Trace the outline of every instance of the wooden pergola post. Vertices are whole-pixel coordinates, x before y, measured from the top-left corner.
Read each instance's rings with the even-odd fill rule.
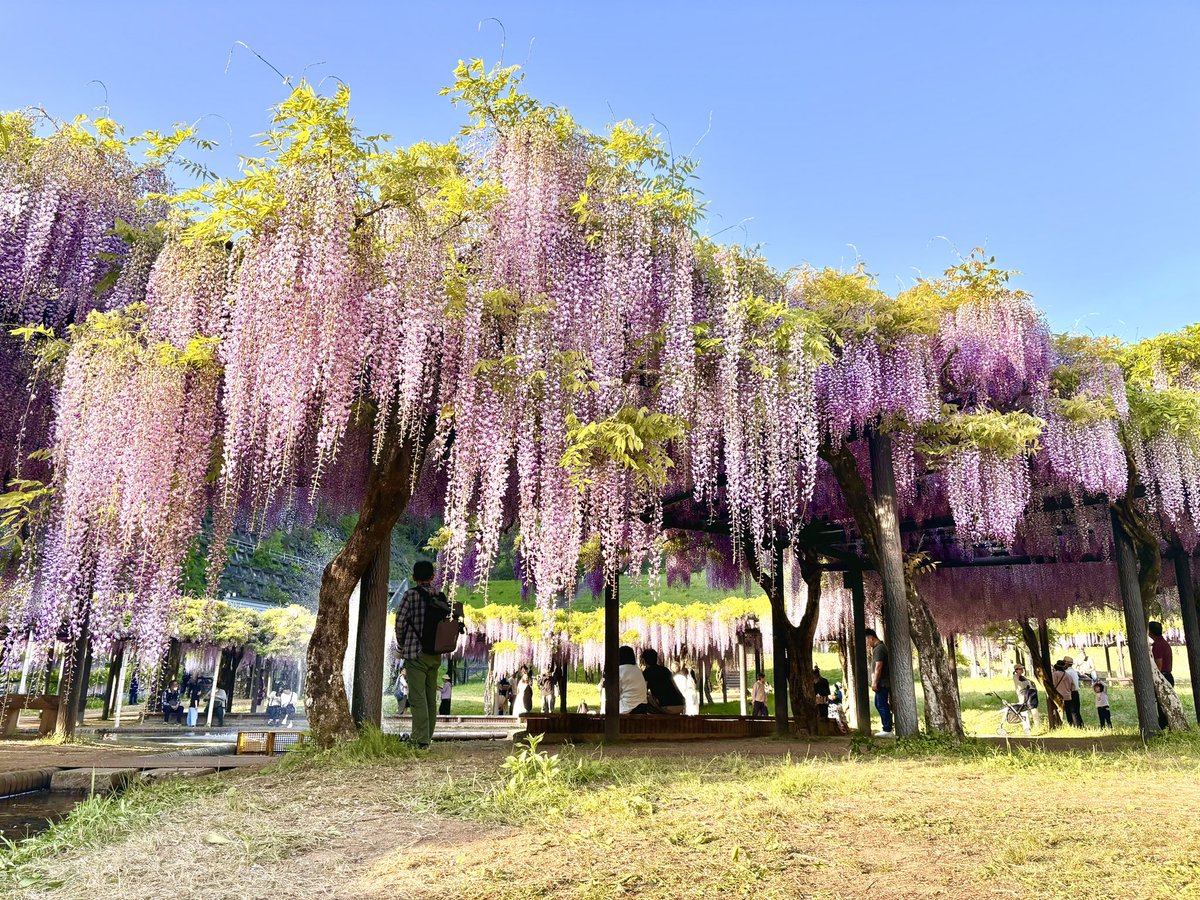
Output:
[[[852,598],[853,636],[852,642],[854,683],[853,690],[856,718],[858,731],[866,736],[872,733],[865,631],[865,594],[862,569],[848,569],[844,574],[845,585],[850,589]]]
[[[620,739],[620,692],[619,669],[620,625],[620,604],[619,575],[612,578],[606,577],[604,591],[604,633],[605,651],[604,655],[605,727],[605,740],[610,743]]]
[[[29,673],[33,656],[33,631],[27,633],[25,644],[21,676],[18,689],[18,693],[24,695],[27,689]]]
[[[121,724],[125,678],[128,661],[128,654],[124,645],[122,644],[115,695],[114,728],[119,728]]]
[[[744,633],[739,642],[740,691],[739,692],[739,702],[740,716],[747,716],[747,686],[745,683],[747,676],[747,666],[748,662],[745,636]]]
[[[110,660],[102,711],[101,720],[107,720],[111,718],[114,706],[114,689],[119,692],[120,686],[117,682],[117,677],[122,668],[124,657],[124,643],[117,647]]]
[[[788,700],[788,668],[786,630],[788,624],[785,609],[785,601],[783,581],[784,572],[783,557],[783,541],[777,538],[773,552],[773,575],[771,581],[773,595],[771,600],[773,635],[775,712],[776,736],[786,736],[789,731]]]

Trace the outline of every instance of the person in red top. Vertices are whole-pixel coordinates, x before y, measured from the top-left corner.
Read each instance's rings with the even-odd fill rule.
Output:
[[[1148,630],[1151,636],[1151,645],[1152,657],[1156,666],[1170,684],[1174,687],[1174,679],[1172,674],[1173,660],[1172,648],[1163,636],[1163,626],[1161,622],[1151,620],[1148,624]]]

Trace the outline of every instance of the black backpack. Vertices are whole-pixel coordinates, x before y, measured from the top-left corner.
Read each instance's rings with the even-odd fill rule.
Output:
[[[431,655],[441,655],[453,652],[456,648],[461,629],[459,623],[452,618],[450,602],[443,592],[434,592],[420,584],[416,586],[425,603],[425,613],[421,641],[422,652]]]

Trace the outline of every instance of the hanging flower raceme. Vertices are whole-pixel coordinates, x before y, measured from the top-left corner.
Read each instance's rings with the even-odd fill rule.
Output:
[[[1200,327],[1192,326],[1122,348],[1122,368],[1125,373],[1129,411],[1128,422],[1122,433],[1133,467],[1146,490],[1148,506],[1156,513],[1165,536],[1179,542],[1189,553],[1200,544],[1200,368],[1195,361],[1200,357]]]
[[[977,632],[988,625],[1024,619],[1056,619],[1065,617],[1069,611],[1120,608],[1119,582],[1114,564],[1106,562],[1028,564],[1011,566],[941,567],[916,576],[916,585],[943,632]]]
[[[636,469],[625,469],[614,435],[632,435],[634,441],[671,440],[649,435],[691,401],[694,254],[688,236],[643,199],[636,174],[619,166],[581,133],[551,126],[537,118],[506,128],[486,151],[486,167],[503,191],[477,241],[479,264],[464,290],[446,355],[457,374],[441,380],[442,423],[449,440],[444,561],[451,574],[470,559],[484,585],[505,528],[519,530],[523,576],[545,609],[573,593],[583,546],[598,543],[610,578],[621,568],[653,555],[656,498]]]
[[[1049,333],[1042,316],[1025,294],[1004,289],[988,291],[963,303],[945,317],[940,333],[940,343],[947,365],[950,382],[966,404],[984,403],[995,406],[1014,402],[1024,394],[1043,391],[1048,382],[1052,360]]]
[[[347,426],[363,370],[368,319],[366,311],[368,283],[364,277],[365,239],[355,231],[355,185],[345,172],[301,169],[282,174],[282,204],[277,214],[235,247],[240,259],[230,292],[228,333],[220,352],[225,371],[223,479],[227,490],[249,489],[253,508],[264,509],[296,483],[300,465],[320,471],[334,459]],[[307,436],[313,439],[314,460],[299,458]]]
[[[1024,456],[1004,456],[993,451],[968,446],[952,452],[946,461],[945,474],[949,502],[956,526],[963,540],[972,543],[991,541],[1009,544],[1014,540],[1030,496],[1029,463]]]
[[[882,351],[874,337],[858,337],[847,342],[835,358],[821,367],[817,377],[817,388],[825,433],[831,442],[836,443],[855,433],[860,433],[879,418],[901,418],[912,426],[917,426],[937,418],[941,405],[938,378],[938,367],[932,339],[923,335],[910,335]]]
[[[1124,495],[1128,486],[1128,467],[1120,431],[1130,414],[1124,377],[1116,364],[1104,361],[1086,352],[1092,345],[1081,338],[1063,337],[1058,340],[1058,365],[1051,378],[1058,390],[1033,397],[1033,406],[1046,423],[1041,438],[1041,458],[1046,464],[1045,476],[1059,488],[1075,496],[1078,505],[1082,494],[1101,494],[1114,498]]]
[[[719,475],[724,473],[723,497],[728,509],[732,534],[748,536],[765,566],[770,565],[770,548],[778,528],[791,535],[808,516],[816,478],[819,431],[815,383],[819,361],[810,318],[798,295],[775,286],[775,298],[761,295],[760,261],[743,257],[731,251],[719,250],[715,256],[718,290],[710,302],[714,333],[720,352],[712,379],[700,389],[711,394],[696,404],[698,418],[691,431],[690,456],[697,500],[711,502],[717,498]]]
[[[0,320],[38,323],[57,326],[70,321],[81,321],[90,309],[110,307],[111,285],[106,288],[104,278],[117,265],[128,264],[122,296],[126,301],[137,292],[135,285],[148,271],[155,247],[149,247],[127,258],[127,245],[115,232],[118,222],[131,223],[138,219],[137,199],[148,184],[128,159],[120,144],[103,135],[94,135],[80,125],[64,125],[47,138],[34,137],[32,121],[21,115],[8,115],[4,120],[6,137],[0,155]]]
[[[1164,523],[1190,553],[1200,542],[1197,525],[1200,521],[1200,442],[1196,435],[1177,431],[1165,431],[1140,441],[1134,452],[1139,471],[1153,493],[1152,500]]]
[[[165,243],[150,272],[146,291],[147,325],[156,337],[182,349],[196,336],[219,338],[224,336],[226,325],[224,302],[229,261],[229,255],[222,246],[213,243],[192,242],[173,237]]]
[[[170,606],[178,599],[184,558],[200,527],[207,501],[206,478],[217,426],[217,370],[210,342],[197,340],[180,350],[149,340],[140,307],[122,313],[94,314],[73,335],[58,401],[53,458],[53,504],[33,591],[24,607],[7,610],[10,624],[32,629],[38,646],[47,647],[64,624],[73,635],[84,622],[98,646],[131,634],[148,659],[165,647]]]

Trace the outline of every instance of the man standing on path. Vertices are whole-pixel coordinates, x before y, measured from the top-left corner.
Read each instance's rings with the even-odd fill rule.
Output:
[[[452,683],[450,675],[446,674],[443,678],[440,694],[439,715],[447,716],[451,714],[452,691]]]
[[[767,703],[767,687],[764,674],[760,672],[751,689],[752,713],[752,718],[769,718],[770,715]]]
[[[398,654],[404,659],[408,677],[409,699],[412,715],[411,741],[419,748],[427,749],[431,742],[438,712],[440,655],[433,648],[436,629],[434,622],[451,618],[452,608],[445,594],[432,588],[435,570],[431,562],[422,559],[413,566],[412,577],[414,584],[404,595],[397,609],[395,625]],[[455,614],[461,617],[461,605],[456,604]]]
[[[1170,645],[1163,636],[1163,626],[1161,622],[1151,620],[1148,624],[1148,630],[1151,637],[1151,654],[1155,665],[1168,683],[1174,686],[1174,680],[1172,672],[1173,666],[1173,652]]]
[[[1173,652],[1170,645],[1163,636],[1163,624],[1158,621],[1149,621],[1148,630],[1151,637],[1151,654],[1155,665],[1169,684],[1174,688],[1173,667]],[[1160,729],[1167,729],[1169,722],[1166,713],[1160,706],[1158,711]]]
[[[867,646],[871,650],[872,688],[875,694],[874,705],[880,716],[882,729],[874,734],[878,737],[893,737],[893,718],[890,706],[890,687],[889,654],[887,647],[879,638],[875,630],[867,628],[865,632]]]
[[[1063,660],[1065,672],[1071,683],[1071,691],[1066,710],[1069,722],[1076,727],[1083,728],[1084,724],[1081,713],[1080,678],[1074,667],[1074,659],[1070,656],[1065,656]]]

